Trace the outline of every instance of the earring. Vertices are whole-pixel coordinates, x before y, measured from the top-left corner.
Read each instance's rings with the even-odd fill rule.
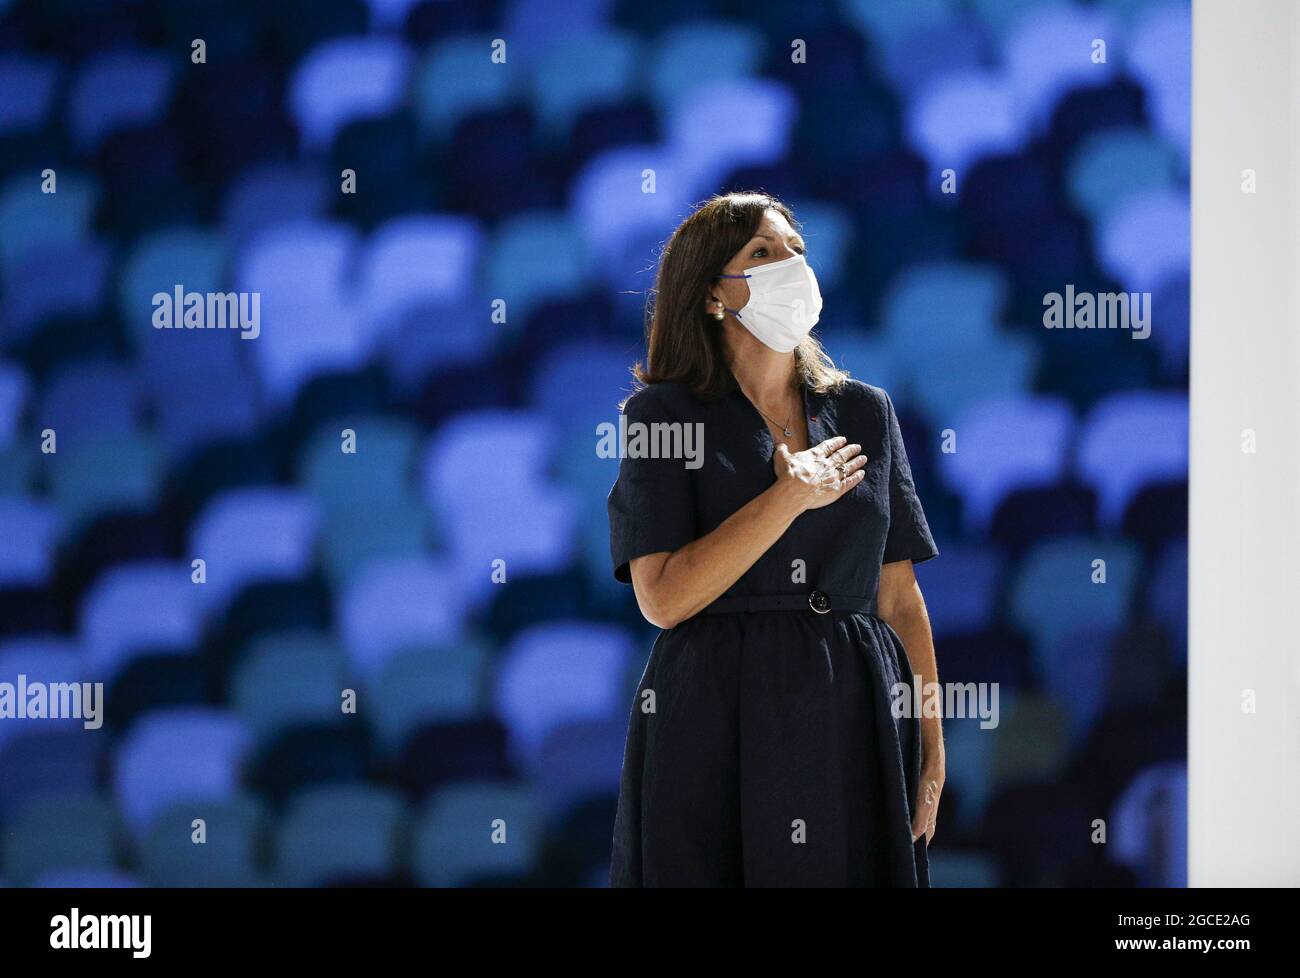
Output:
[[[718,311],[711,314],[715,320],[722,321],[725,317],[725,308],[720,301],[718,304]]]

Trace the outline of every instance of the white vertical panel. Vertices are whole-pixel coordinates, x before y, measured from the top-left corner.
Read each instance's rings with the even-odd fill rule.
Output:
[[[1194,886],[1300,885],[1300,555],[1300,211],[1300,5],[1293,0],[1196,0],[1193,25],[1193,207],[1189,635],[1189,883]],[[1242,193],[1242,170],[1256,170],[1258,193]],[[1256,454],[1242,451],[1244,429],[1256,432]],[[1256,713],[1242,712],[1245,690],[1255,693]]]

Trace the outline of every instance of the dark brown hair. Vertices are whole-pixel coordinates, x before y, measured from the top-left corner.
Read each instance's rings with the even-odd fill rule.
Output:
[[[675,229],[661,252],[655,285],[647,297],[645,317],[647,358],[631,367],[638,387],[671,380],[686,383],[700,396],[713,399],[735,388],[736,383],[726,359],[722,323],[706,313],[703,301],[714,279],[741,247],[755,235],[768,209],[781,213],[797,231],[800,227],[788,205],[766,193],[740,192],[714,196],[699,206]],[[821,393],[840,387],[849,375],[836,367],[814,336],[808,335],[795,350],[796,376],[810,389]]]

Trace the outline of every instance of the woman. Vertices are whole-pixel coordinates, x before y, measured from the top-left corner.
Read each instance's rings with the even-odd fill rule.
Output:
[[[791,210],[766,194],[728,194],[706,202],[682,223],[664,247],[648,321],[648,357],[633,369],[640,387],[623,406],[629,432],[681,432],[689,425],[703,437],[703,451],[690,462],[644,450],[626,453],[608,500],[615,577],[632,585],[643,616],[660,628],[632,709],[615,826],[611,879],[614,886],[928,886],[927,849],[945,776],[940,719],[892,716],[897,690],[937,680],[928,616],[911,565],[937,555],[913,482],[889,396],[836,370],[809,332],[820,314],[822,300]]]

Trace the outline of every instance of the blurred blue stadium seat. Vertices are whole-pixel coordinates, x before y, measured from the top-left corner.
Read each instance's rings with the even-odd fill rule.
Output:
[[[231,490],[213,499],[196,518],[190,533],[190,553],[206,563],[206,582],[199,588],[198,595],[208,613],[223,607],[244,587],[252,583],[272,579],[292,579],[305,575],[312,566],[320,517],[311,499],[304,492],[269,486]]]
[[[457,302],[470,295],[484,247],[482,232],[476,223],[461,217],[446,215],[413,215],[391,220],[376,230],[360,258],[359,302],[371,324],[367,326],[367,335],[379,336],[392,327],[391,322],[412,311],[421,311],[434,304]],[[452,321],[434,327],[424,324],[427,331],[442,335],[447,352],[485,349],[485,331],[457,329]],[[559,260],[564,255],[549,255],[550,260]]]
[[[962,74],[978,69],[982,62],[987,42],[981,31],[974,30],[970,20],[953,19],[929,23],[921,22],[903,28],[882,46],[881,59],[893,87],[898,91],[907,93],[917,91],[935,79],[951,74]]]
[[[964,524],[974,532],[987,529],[999,502],[1014,489],[1054,485],[1067,473],[1074,420],[1068,404],[1057,398],[995,398],[970,406],[950,420],[956,435],[955,451],[939,453],[939,471],[948,487],[962,497]]]
[[[33,799],[15,815],[2,841],[4,874],[18,885],[29,885],[42,875],[65,870],[112,870],[116,862],[116,814],[110,801],[97,795],[60,796],[56,794]]]
[[[1131,292],[1153,291],[1171,278],[1186,272],[1190,259],[1190,212],[1185,192],[1167,188],[1131,194],[1112,207],[1095,229],[1095,245],[1102,268]]]
[[[12,638],[0,643],[0,681],[16,684],[20,675],[25,676],[29,683],[61,684],[94,681],[99,677],[92,676],[82,651],[75,642],[62,636],[38,634]],[[35,735],[45,731],[75,731],[81,727],[83,721],[73,718],[47,718],[8,716],[0,727],[0,746],[23,735]]]
[[[407,815],[402,800],[391,791],[365,784],[340,784],[316,787],[295,798],[276,831],[275,882],[281,886],[302,886],[390,879],[398,871],[400,843]]]
[[[442,427],[429,441],[425,452],[423,485],[426,500],[447,531],[451,559],[469,598],[483,600],[492,584],[493,561],[501,560],[507,575],[515,576],[565,567],[572,555],[572,532],[576,518],[576,500],[571,491],[540,478],[551,466],[554,436],[550,421],[535,413],[498,411],[464,412]],[[483,446],[492,445],[490,461],[484,455]]]
[[[140,240],[124,263],[119,288],[120,315],[130,328],[132,340],[137,347],[186,335],[193,335],[193,331],[158,331],[152,324],[154,309],[153,297],[160,292],[170,297],[177,286],[182,286],[187,293],[223,292],[227,290],[223,273],[226,257],[224,246],[216,234],[205,229],[190,227],[161,230]],[[162,362],[168,369],[166,377],[181,373],[190,365],[173,358]],[[205,350],[224,351],[229,345],[229,336],[221,336],[222,345],[207,344]]]
[[[174,887],[254,887],[266,885],[267,880],[259,865],[259,856],[268,816],[260,802],[246,795],[238,795],[230,799],[199,804],[185,803],[162,812],[151,824],[147,834],[137,842],[142,875],[151,886]],[[201,837],[195,823],[202,820]]]
[[[26,402],[31,392],[31,386],[24,370],[20,365],[0,360],[0,444],[7,444],[19,434],[22,415]]]
[[[413,836],[412,866],[415,877],[422,885],[441,887],[463,885],[490,877],[523,878],[533,869],[540,853],[543,835],[541,817],[532,793],[521,786],[484,782],[445,787],[436,793],[419,815]]]
[[[1125,392],[1112,395],[1094,407],[1082,424],[1077,451],[1077,464],[1080,475],[1098,490],[1101,520],[1108,525],[1114,525],[1123,514],[1125,506],[1145,485],[1159,480],[1184,478],[1188,468],[1188,403],[1185,397],[1171,392]]]
[[[403,418],[378,415],[362,415],[345,419],[339,424],[327,423],[318,429],[304,448],[300,464],[300,479],[329,518],[354,516],[357,510],[405,495],[412,487],[419,432],[415,425]],[[355,433],[355,453],[343,451],[343,425]]]
[[[118,748],[112,778],[114,794],[125,821],[134,836],[141,837],[160,814],[179,803],[190,803],[199,811],[208,803],[228,801],[238,792],[241,765],[250,740],[247,729],[230,713],[208,707],[158,711],[141,719]]]
[[[504,653],[499,666],[495,696],[496,709],[509,728],[513,756],[531,768],[539,762],[545,738],[562,723],[583,720],[605,720],[621,717],[627,707],[625,678],[631,664],[632,652],[630,640],[621,629],[599,624],[558,621],[534,626],[516,636]]]
[[[371,12],[371,26],[376,29],[401,29],[412,9],[420,5],[424,0],[365,0]]]
[[[1008,610],[1014,623],[1031,638],[1036,651],[1045,651],[1063,636],[1080,627],[1117,628],[1125,622],[1132,606],[1139,577],[1140,557],[1135,547],[1127,542],[1115,542],[1096,539],[1060,539],[1041,544],[1030,551],[1012,581]],[[1093,582],[1101,569],[1099,562],[1104,562],[1105,582]]]
[[[856,234],[850,209],[831,200],[805,199],[794,202],[797,218],[805,227],[804,236],[808,249],[808,260],[815,265],[819,287],[827,293],[839,286],[846,271],[852,267],[854,239]]]
[[[1004,335],[990,338],[987,344],[966,349],[951,349],[934,353],[924,361],[905,352],[902,345],[895,342],[893,348],[898,359],[907,361],[907,390],[918,406],[936,428],[948,428],[965,408],[992,400],[1014,398],[1030,390],[1038,365],[1038,349],[1028,338]]]
[[[423,553],[428,534],[425,511],[411,484],[419,432],[407,420],[377,415],[359,415],[320,427],[305,447],[300,465],[301,477],[323,515],[322,527],[324,564],[332,580],[343,584],[363,570],[369,561],[380,558],[415,557]],[[345,427],[355,433],[355,453],[342,451],[341,434]]]
[[[20,496],[28,490],[34,459],[34,455],[29,446],[18,443],[11,443],[7,445],[0,443],[0,493],[13,496]]]
[[[414,560],[423,555],[429,535],[427,514],[420,502],[408,495],[347,512],[335,509],[323,541],[325,568],[331,581],[338,585],[348,582],[373,560],[407,558]]]
[[[532,772],[537,784],[539,798],[543,800],[547,811],[562,812],[584,797],[595,795],[617,796],[626,735],[626,723],[622,715],[612,719],[577,721],[564,724],[551,730],[542,742]]]
[[[617,423],[617,405],[630,391],[632,380],[624,346],[606,341],[581,341],[551,348],[533,374],[529,402],[532,408],[552,420],[567,433],[583,435],[587,456],[595,461],[596,426],[603,422]]]
[[[824,345],[837,366],[848,371],[850,375],[887,391],[897,391],[902,389],[907,381],[905,366],[898,355],[890,349],[878,334],[866,334],[856,331],[850,332],[842,327],[826,334],[823,338]]]
[[[106,291],[110,262],[107,246],[101,242],[86,241],[46,250],[24,258],[4,270],[5,294],[4,311],[11,339],[28,338],[44,323],[60,317],[91,316],[99,309]]]
[[[6,282],[11,282],[23,259],[62,249],[71,250],[89,238],[94,212],[100,198],[100,191],[94,178],[66,169],[57,175],[57,193],[45,194],[34,191],[32,178],[26,174],[6,180],[0,195],[0,265]]]
[[[474,113],[501,107],[512,99],[521,97],[524,81],[508,62],[502,64],[491,61],[493,37],[462,35],[439,40],[424,54],[415,70],[412,93],[413,108],[427,139],[446,139],[461,120]]]
[[[1126,126],[1097,132],[1085,139],[1076,151],[1070,163],[1068,178],[1068,191],[1075,206],[1095,223],[1103,223],[1113,208],[1130,194],[1161,191],[1177,184],[1176,154],[1167,144],[1138,127]]]
[[[140,431],[93,433],[84,440],[70,439],[57,442],[57,452],[42,456],[52,494],[65,528],[70,533],[78,530],[97,517],[118,510],[151,507],[156,499],[162,476],[162,462],[159,449],[151,436]]]
[[[420,724],[471,719],[483,712],[490,651],[481,642],[466,640],[458,642],[419,648],[396,655],[387,661],[374,689],[377,712],[373,719],[377,734],[390,752],[405,742],[408,737]]]
[[[986,32],[996,38],[1004,37],[1014,29],[1021,18],[1030,13],[1039,5],[1039,0],[969,0],[968,7]]]
[[[959,543],[943,546],[944,561],[929,562],[916,570],[925,595],[933,633],[936,639],[951,633],[982,630],[993,625],[1000,602],[1005,576],[1005,562],[996,550],[975,544]]]
[[[993,794],[992,774],[996,728],[984,728],[979,717],[944,718],[944,736],[946,769],[945,798],[957,798],[954,822],[968,832],[978,824]],[[998,714],[1008,713],[1012,708],[1014,697],[1003,690],[999,692]],[[941,677],[944,682],[954,681],[950,678]]]
[[[123,363],[99,359],[73,362],[67,365],[50,378],[43,394],[40,410],[42,424],[55,430],[61,438],[76,441],[83,437],[92,437],[98,432],[130,433],[140,421],[143,405],[142,393],[132,370]]]
[[[605,24],[612,12],[613,0],[574,0],[559,7],[546,0],[515,0],[504,13],[503,24],[506,35],[523,38],[525,50],[530,54],[537,51],[547,51],[567,39],[595,32]]]
[[[74,729],[61,730],[45,722],[32,721],[27,724],[31,731],[11,736],[0,744],[0,822],[5,822],[30,800],[48,795],[71,795],[92,793],[97,787],[106,746],[104,742],[89,737],[86,730]]]
[[[1109,11],[1093,6],[1053,5],[1034,9],[1016,20],[1008,34],[1003,38],[1002,55],[1005,73],[1017,105],[1032,127],[1044,126],[1057,104],[1066,93],[1084,88],[1108,84],[1115,71],[1109,48],[1119,48],[1121,36]],[[1095,40],[1106,39],[1108,47],[1105,62],[1090,57]]]
[[[958,13],[958,4],[953,0],[920,0],[916,3],[905,0],[848,0],[842,5],[846,19],[874,44],[884,47],[907,37],[916,30],[940,26],[955,18]]]
[[[342,717],[342,697],[346,684],[344,653],[328,636],[305,632],[277,632],[260,638],[246,649],[233,675],[229,693],[231,705],[256,743],[268,742],[281,731],[300,724],[339,721]]]
[[[231,392],[249,392],[255,385],[252,370],[233,347],[218,351],[218,344],[238,341],[235,337],[218,333],[187,332],[170,336],[149,347],[141,359],[148,365],[150,396],[161,446],[172,463],[187,459],[214,443],[251,438],[263,417],[259,397],[231,396]],[[202,370],[187,369],[170,376],[162,361],[204,365]],[[163,406],[174,401],[188,406],[185,411],[169,411]]]
[[[764,43],[761,33],[752,25],[716,20],[697,20],[690,23],[671,26],[655,39],[648,66],[647,88],[663,115],[670,115],[685,99],[694,97],[697,89],[712,82],[733,80],[753,75],[762,60]]]
[[[744,167],[773,165],[783,159],[789,150],[797,109],[796,98],[784,85],[763,79],[742,78],[717,81],[695,87],[689,97],[675,104],[667,119],[668,138],[679,162],[689,174],[691,189],[697,197],[706,195],[733,171]],[[702,141],[697,138],[700,132],[709,132],[712,138]],[[735,111],[736,105],[746,106],[743,115]]]
[[[68,99],[69,127],[74,142],[81,151],[93,151],[110,135],[127,127],[145,125],[160,119],[167,109],[171,98],[174,76],[170,60],[160,53],[124,49],[94,57],[80,67],[71,83]]]
[[[333,38],[303,57],[289,83],[288,98],[306,147],[318,150],[329,145],[339,130],[354,119],[384,114],[396,108],[403,96],[412,64],[411,55],[400,40],[391,37]]]
[[[633,35],[617,30],[601,30],[558,37],[544,49],[534,71],[530,91],[539,127],[544,135],[555,142],[569,134],[578,116],[589,108],[617,103],[632,93],[637,81],[637,67],[643,55],[641,46]],[[575,63],[584,66],[581,72],[572,70]]]
[[[1039,694],[1021,694],[1002,710],[1001,724],[993,731],[990,782],[995,791],[1038,779],[1050,781],[1060,776],[1067,761],[1069,732],[1068,718],[1060,704],[1054,698]]]
[[[1154,765],[1146,769],[1128,785],[1111,814],[1112,829],[1110,839],[1120,861],[1130,866],[1138,873],[1142,885],[1158,887],[1187,887],[1187,769],[1183,762]]]
[[[951,168],[960,174],[985,157],[1014,152],[1028,136],[1026,122],[1016,102],[1016,94],[1005,77],[980,69],[950,74],[935,80],[914,97],[908,106],[906,130],[910,144],[927,162],[932,173]]]
[[[48,118],[59,80],[60,64],[53,58],[31,56],[16,52],[8,52],[0,60],[0,90],[4,90],[9,96],[0,106],[0,134],[37,128]]]
[[[59,531],[58,517],[52,506],[40,500],[24,497],[0,496],[0,526],[4,531],[0,536],[0,588],[23,586],[40,586],[47,583],[54,565],[55,546]]]
[[[564,213],[529,213],[508,219],[501,224],[491,241],[484,259],[483,280],[488,296],[505,301],[507,313],[513,322],[521,323],[536,305],[547,299],[572,297],[580,293],[589,278],[589,258],[582,235]]]
[[[690,206],[692,196],[690,165],[669,148],[657,145],[638,145],[613,148],[588,161],[574,178],[571,192],[572,208],[595,259],[599,262],[610,286],[645,289],[652,285],[645,270],[657,253],[646,246],[666,238],[666,232]],[[641,192],[631,197],[628,188],[636,188]],[[649,189],[649,174],[653,177],[653,190]]]
[[[1125,668],[1125,664],[1116,661],[1114,655],[1114,630],[1104,627],[1084,626],[1078,629],[1059,636],[1051,644],[1036,647],[1037,656],[1035,662],[1045,690],[1060,704],[1069,717],[1071,745],[1077,747],[1084,741],[1096,720],[1110,703],[1112,670]]]
[[[409,649],[458,640],[461,634],[465,609],[461,595],[464,586],[458,575],[448,565],[423,556],[411,557],[399,556],[374,560],[356,575],[339,597],[337,611],[338,626],[353,669],[364,678],[376,679],[390,658]],[[484,565],[481,572],[486,576],[490,570]]]
[[[993,266],[960,262],[934,262],[915,265],[894,280],[883,299],[882,325],[884,334],[897,354],[922,362],[932,355],[957,348],[972,350],[985,346],[996,336],[1009,288],[1005,275]]]
[[[260,293],[261,333],[252,346],[264,391],[273,403],[280,404],[290,400],[313,373],[348,366],[363,354],[364,343],[351,282],[350,266],[358,246],[358,234],[346,226],[334,222],[300,221],[277,226],[253,239],[240,256],[235,285],[239,291]],[[229,336],[220,336],[227,343],[239,341]]]
[[[98,677],[108,680],[133,657],[146,653],[163,651],[188,652],[198,640],[202,627],[202,608],[197,589],[202,586],[192,582],[190,565],[184,563],[155,561],[116,566],[101,576],[85,596],[82,607],[81,632],[91,667]]]
[[[327,205],[330,185],[324,177],[309,167],[287,163],[266,163],[250,168],[233,181],[224,201],[222,225],[226,236],[236,248],[242,248],[259,232],[279,225],[322,218]]]
[[[1126,69],[1139,79],[1146,91],[1150,117],[1154,129],[1183,157],[1185,173],[1190,163],[1191,105],[1191,4],[1160,2],[1146,5],[1132,25],[1125,64]]]

